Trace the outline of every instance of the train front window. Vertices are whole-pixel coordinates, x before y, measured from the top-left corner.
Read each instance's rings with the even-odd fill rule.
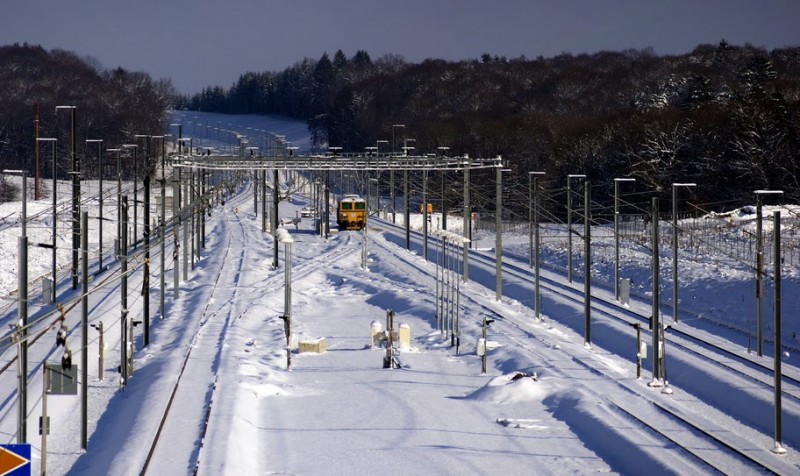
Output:
[[[351,210],[352,208],[352,203],[347,202],[343,202],[342,204],[341,202],[341,209],[344,210]]]
[[[355,208],[358,210],[364,210],[365,208],[365,202],[356,202],[355,204]]]

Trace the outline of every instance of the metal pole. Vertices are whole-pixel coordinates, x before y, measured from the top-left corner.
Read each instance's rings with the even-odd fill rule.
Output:
[[[137,192],[138,184],[138,147],[134,147],[134,168],[133,211],[133,248],[136,249],[138,241],[138,191]]]
[[[540,280],[540,241],[539,218],[539,192],[538,177],[534,177],[534,248],[535,246],[534,255],[534,316],[537,321],[541,320],[541,303]]]
[[[658,223],[659,219],[658,214],[658,197],[652,199],[652,248],[652,315],[650,321],[650,327],[653,337],[653,352],[652,379],[651,386],[661,386],[660,379],[661,375],[660,360],[661,356],[660,341],[659,290],[659,248]]]
[[[27,339],[28,317],[28,258],[27,254],[28,248],[28,237],[23,235],[18,238],[18,286],[19,290],[18,307],[19,318],[18,337],[19,341],[18,350],[18,419],[17,444],[23,444],[27,442],[27,387],[28,365],[28,344]]]
[[[330,200],[329,175],[329,171],[326,171],[325,195],[325,199],[323,223],[324,228],[325,232],[325,237],[326,241],[329,237],[330,214]]]
[[[279,265],[278,259],[279,249],[277,236],[279,207],[279,172],[276,167],[273,172],[273,194],[274,198],[273,205],[273,216],[272,229],[274,245],[273,256],[273,268],[277,269]]]
[[[165,244],[166,238],[165,234],[166,212],[166,183],[165,170],[166,142],[166,137],[162,137],[162,143],[161,166],[162,170],[161,187],[160,234],[161,242],[160,241],[161,264],[160,287],[160,297],[159,316],[163,320],[165,312],[165,277],[166,269]]]
[[[81,194],[80,175],[80,162],[77,155],[76,116],[76,107],[71,107],[71,147],[73,183],[72,210],[73,229],[72,252],[72,273],[73,279],[72,288],[76,290],[78,286],[78,249],[80,245],[80,198]]]
[[[496,167],[496,243],[495,247],[496,269],[496,300],[501,302],[502,294],[502,207],[502,162],[498,156]]]
[[[774,315],[774,424],[774,444],[773,453],[780,454],[785,454],[786,450],[782,445],[782,418],[781,361],[782,355],[781,332],[781,246],[780,242],[781,238],[781,216],[780,211],[773,212],[774,232],[774,251],[773,255],[774,267],[774,303],[773,307]]]
[[[40,468],[42,476],[46,476],[47,462],[47,435],[49,430],[47,408],[47,391],[49,384],[49,370],[47,362],[44,362],[43,369],[43,382],[42,405],[42,426],[43,426],[41,434],[41,461]]]
[[[197,259],[195,259],[197,234],[196,219],[197,204],[196,201],[197,197],[195,180],[196,180],[197,173],[194,168],[190,168],[190,174],[187,181],[187,193],[189,200],[188,208],[191,218],[191,235],[190,239],[191,243],[191,269],[194,270]]]
[[[179,265],[180,253],[180,236],[179,238],[181,217],[180,204],[180,168],[173,168],[173,234],[174,238],[173,253],[173,297],[176,301],[179,297],[179,279],[180,269]]]
[[[150,212],[150,196],[151,192],[150,188],[151,140],[151,136],[147,136],[145,160],[146,164],[145,171],[145,175],[143,179],[144,191],[144,239],[145,253],[143,271],[143,296],[144,300],[143,305],[143,346],[149,345],[150,323],[150,288],[149,284],[150,278],[150,237],[151,233]]]
[[[539,176],[543,176],[545,172],[529,172],[529,183],[532,176],[533,181],[532,196],[533,200],[533,204],[531,208],[533,221],[533,247],[530,252],[534,269],[534,292],[533,297],[534,319],[537,322],[541,320],[540,278],[540,252],[539,207],[539,185],[538,180]]]
[[[121,149],[116,149],[117,155],[117,193],[117,237],[116,241],[117,245],[116,248],[117,248],[116,252],[118,256],[122,253],[122,241],[121,239],[122,235],[121,202],[122,198],[121,175]]]
[[[102,155],[101,147],[102,147],[103,140],[99,139],[86,139],[85,143],[98,143],[98,157],[99,177],[99,210],[98,223],[99,245],[99,255],[98,272],[102,272],[104,270],[103,263],[103,193],[103,178]]]
[[[429,217],[427,203],[427,170],[423,170],[422,186],[423,228],[423,259],[427,261],[428,257],[428,221]]]
[[[614,292],[615,300],[619,302],[620,295],[619,286],[619,268],[620,264],[619,241],[619,180],[615,178],[614,181],[614,240],[615,244],[614,248],[615,254],[614,274],[613,278],[614,284]]]
[[[757,207],[756,228],[756,288],[757,346],[757,355],[762,357],[762,346],[763,336],[762,332],[763,322],[762,308],[763,292],[763,278],[764,256],[762,230],[762,199],[763,195],[770,194],[782,195],[784,191],[774,190],[755,190]]]
[[[763,287],[762,279],[764,254],[763,249],[762,226],[762,199],[761,194],[756,193],[756,202],[756,260],[756,341],[757,355],[762,357],[762,309]]]
[[[443,248],[444,236],[439,234],[440,239],[436,241],[436,330],[442,331],[442,308],[444,308],[444,259]],[[439,268],[441,268],[442,272],[441,274],[442,278],[439,278]]]
[[[470,241],[472,239],[471,228],[471,216],[470,193],[470,162],[468,156],[465,155],[464,172],[464,183],[463,187],[464,201],[463,232]],[[469,249],[469,245],[465,245],[463,251],[463,282],[467,283],[468,279]]]
[[[672,265],[672,275],[673,279],[672,288],[672,305],[673,323],[677,325],[678,319],[678,237],[677,214],[677,184],[673,183],[672,192]]]
[[[567,249],[567,272],[568,282],[572,284],[572,202],[571,175],[568,175],[567,180],[567,240],[568,244]]]
[[[187,214],[191,212],[189,204],[191,199],[188,188],[188,180],[184,180],[181,167],[179,170],[179,176],[181,192],[181,209],[180,214],[181,214],[183,248],[182,258],[183,280],[188,281],[189,248],[189,221]]]
[[[262,232],[267,233],[267,192],[266,179],[267,173],[266,168],[260,171],[261,188],[262,194]]]
[[[55,306],[57,293],[56,294],[57,282],[57,261],[56,257],[57,245],[57,188],[56,157],[56,140],[53,144],[52,160],[53,166],[53,188],[52,192],[53,196],[52,236],[52,301]]]
[[[584,306],[585,328],[585,346],[591,346],[591,249],[591,211],[590,204],[591,184],[588,180],[584,182],[584,248]]]
[[[528,223],[529,227],[528,231],[529,239],[529,267],[533,268],[533,223],[532,190],[532,174],[529,172],[528,179]]]
[[[98,165],[100,170],[99,173],[99,187],[100,191],[99,196],[99,215],[98,222],[99,244],[99,271],[104,271],[103,262],[103,194],[104,196],[103,179],[102,152],[101,153],[102,141],[101,139],[98,143]]]
[[[585,178],[586,176],[582,174],[571,174],[567,176],[567,238],[568,242],[567,263],[567,272],[568,282],[572,284],[572,235],[573,231],[572,224],[572,195],[571,178]]]
[[[88,418],[88,314],[89,310],[88,305],[89,286],[88,281],[88,212],[83,211],[81,216],[82,240],[81,246],[82,254],[81,268],[82,268],[81,331],[82,338],[81,347],[81,369],[82,373],[81,388],[81,449],[85,451],[88,445],[88,430],[87,426]]]
[[[408,170],[404,170],[404,224],[405,228],[406,248],[408,250],[410,250],[410,218],[408,187]]]
[[[673,277],[672,298],[673,325],[678,323],[678,283],[679,279],[678,272],[678,233],[679,231],[677,221],[677,187],[683,186],[688,188],[696,185],[693,183],[673,183],[672,198],[672,226],[673,230],[672,239],[672,251],[673,255],[672,270]]]
[[[200,249],[206,249],[206,214],[210,208],[210,204],[206,195],[206,181],[209,179],[206,176],[206,169],[205,166],[200,169],[200,202],[201,206],[200,213],[200,245],[197,250],[197,256],[200,257]]]
[[[123,195],[121,204],[122,218],[121,222],[122,228],[121,242],[119,258],[121,265],[121,307],[120,330],[120,372],[121,376],[120,383],[121,386],[126,386],[128,379],[128,334],[127,330],[128,324],[128,311],[127,292],[128,270],[127,244],[128,224],[128,197]]]
[[[18,238],[18,322],[12,325],[15,331],[12,337],[12,342],[17,344],[18,378],[18,418],[17,441],[21,445],[27,442],[27,391],[28,357],[27,329],[28,325],[28,241],[26,229],[27,215],[27,186],[26,173],[22,171],[13,171],[22,175],[22,203],[21,234]]]
[[[614,282],[614,288],[615,300],[619,301],[620,297],[620,293],[619,284],[620,280],[619,276],[620,262],[620,251],[619,240],[620,236],[619,227],[619,182],[635,182],[635,178],[614,178],[614,229],[615,251]]]
[[[104,342],[103,325],[102,321],[97,324],[96,328],[99,332],[98,347],[98,380],[102,381],[104,377],[104,348],[105,350]]]

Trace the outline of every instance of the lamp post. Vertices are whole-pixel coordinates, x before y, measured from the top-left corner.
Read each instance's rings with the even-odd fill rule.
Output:
[[[380,187],[379,183],[381,170],[380,167],[376,167],[376,186],[375,190],[376,192],[376,212],[379,213],[381,208],[380,197]],[[380,144],[386,144],[388,147],[389,141],[387,140],[376,140],[376,156],[379,156],[380,152],[379,151]]]
[[[395,195],[394,172],[394,167],[390,167],[390,194],[391,198],[392,218],[392,224],[396,223],[396,209]],[[403,128],[403,135],[405,136],[405,124],[393,124],[392,129],[392,156],[396,155],[396,137],[395,132],[397,128]]]
[[[53,204],[52,229],[52,240],[50,245],[52,254],[52,279],[51,294],[50,298],[54,304],[56,300],[56,286],[57,280],[56,273],[57,269],[56,262],[57,212],[57,184],[56,161],[57,138],[38,138],[37,141],[47,141],[52,142],[52,167],[53,181],[52,200]]]
[[[144,191],[143,210],[143,232],[145,252],[143,271],[143,288],[144,292],[143,313],[143,346],[148,346],[150,338],[150,295],[149,291],[150,269],[150,237],[151,233],[150,212],[150,194],[151,146],[152,135],[135,135],[136,138],[146,138],[145,153],[145,174],[143,178]]]
[[[162,173],[161,180],[161,202],[159,223],[160,237],[161,270],[160,277],[160,298],[159,315],[162,320],[164,318],[165,304],[165,275],[166,271],[165,242],[166,238],[165,234],[166,192],[165,162],[166,152],[166,138],[171,136],[169,133],[161,136],[153,136],[154,139],[161,139],[162,143],[161,158],[161,169]]]
[[[177,141],[178,143],[178,156],[182,155],[181,152],[181,145],[182,145],[180,141],[182,137],[182,124],[178,123],[172,123],[171,122],[170,127],[177,127],[178,129]]]
[[[533,206],[531,207],[533,211],[533,249],[532,253],[534,269],[534,320],[538,322],[541,317],[540,280],[540,247],[539,224],[539,189],[538,178],[545,175],[545,172],[533,171],[529,173],[529,188],[531,185],[531,179],[532,177],[533,199]]]
[[[678,236],[677,213],[677,191],[678,187],[696,187],[696,183],[672,183],[672,226],[673,230],[672,239],[672,246],[673,260],[672,267],[673,281],[672,298],[673,324],[678,324]]]
[[[441,170],[441,228],[447,230],[447,212],[448,210],[446,201],[445,184],[445,170]],[[443,158],[447,157],[447,152],[450,148],[446,146],[441,146],[436,149],[441,153],[441,157]]]
[[[25,444],[27,440],[27,396],[28,374],[28,269],[28,238],[26,233],[27,213],[27,179],[26,172],[22,170],[2,170],[3,174],[12,173],[22,175],[22,202],[21,235],[18,239],[18,321],[10,326],[15,330],[11,341],[17,345],[17,351],[18,373],[17,377],[18,389],[18,396],[17,400],[18,412],[17,444]]]
[[[80,186],[80,164],[77,156],[76,131],[76,106],[56,106],[56,111],[66,109],[71,109],[71,137],[72,189],[72,275],[72,289],[77,289],[78,283],[78,250],[80,246],[80,197],[81,193]]]
[[[103,262],[103,191],[103,179],[102,154],[102,147],[103,139],[86,139],[85,143],[96,143],[98,146],[97,159],[98,157],[99,179],[99,210],[98,223],[99,245],[99,272],[104,271]]]
[[[567,266],[567,272],[568,282],[572,284],[572,235],[573,231],[572,226],[572,196],[571,179],[585,179],[587,175],[581,174],[571,174],[567,176],[567,235],[568,243]]]
[[[285,332],[287,344],[287,370],[291,365],[291,308],[292,304],[291,299],[291,245],[294,241],[288,231],[283,228],[277,228],[275,237],[278,242],[285,244],[285,286],[284,309],[284,314],[282,317],[285,321]]]
[[[116,242],[117,252],[118,255],[122,253],[121,230],[122,230],[121,219],[121,201],[122,197],[121,190],[121,148],[111,148],[106,150],[106,152],[116,152],[117,158],[117,238]]]
[[[123,144],[121,148],[128,148],[133,149],[134,177],[133,202],[133,248],[136,249],[137,245],[138,223],[138,215],[137,211],[138,207],[137,188],[138,176],[138,144]]]
[[[325,199],[324,212],[323,224],[325,231],[325,239],[327,240],[329,237],[330,211],[330,198],[329,193],[330,193],[329,170],[326,170],[325,181],[325,188],[324,201]],[[339,146],[332,146],[328,148],[332,153],[335,158],[337,153],[337,152],[343,148]]]
[[[496,277],[496,301],[500,302],[502,297],[502,224],[502,172],[510,170],[503,168],[502,158],[499,155],[496,160],[496,207],[495,226],[496,230],[495,235],[495,255],[496,267],[495,271]]]
[[[464,207],[463,212],[463,233],[467,241],[463,249],[463,267],[462,279],[464,283],[468,283],[469,257],[469,243],[472,239],[472,227],[470,197],[470,169],[471,161],[466,154],[463,158],[463,203]]]
[[[756,324],[757,354],[759,357],[763,355],[762,344],[763,337],[762,334],[762,319],[763,279],[764,255],[762,231],[762,218],[763,195],[782,195],[784,191],[774,190],[755,190],[756,200],[756,287]]]
[[[622,182],[635,182],[635,178],[614,178],[614,228],[615,250],[614,282],[614,290],[615,298],[618,302],[620,298],[619,283],[620,254],[619,251],[619,184]]]
[[[408,178],[408,170],[407,168],[403,170],[404,180],[404,220],[406,244],[406,249],[410,251],[410,210],[409,201]],[[405,144],[403,148],[404,152],[404,155],[408,156],[408,151],[414,149],[414,147],[410,147],[406,144],[410,141],[415,141],[415,139],[409,139],[407,138],[403,140]]]

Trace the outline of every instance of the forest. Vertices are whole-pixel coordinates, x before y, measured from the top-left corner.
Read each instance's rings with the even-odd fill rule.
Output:
[[[57,138],[57,174],[60,179],[66,179],[71,169],[70,159],[72,118],[71,110],[60,106],[75,106],[76,149],[84,178],[96,177],[99,172],[96,145],[85,144],[85,139],[103,139],[105,148],[117,147],[124,142],[132,142],[135,134],[154,135],[162,134],[165,129],[166,114],[175,97],[174,89],[169,81],[152,79],[147,73],[130,71],[120,68],[105,70],[93,58],[82,58],[72,52],[56,49],[48,51],[37,45],[15,44],[0,47],[0,166],[4,169],[23,169],[33,176],[35,164],[36,129],[38,125],[38,138]],[[40,172],[49,176],[52,167],[50,143],[41,142],[40,147]],[[10,187],[5,186],[0,188],[6,192]]]
[[[58,157],[69,157],[70,114],[56,106],[76,105],[77,135],[82,139],[103,139],[109,148],[131,140],[135,134],[158,135],[165,131],[166,111],[173,108],[236,114],[278,114],[305,121],[320,151],[331,145],[358,152],[384,141],[398,154],[406,144],[413,154],[441,153],[503,159],[505,183],[523,190],[528,184],[530,171],[544,171],[543,188],[562,188],[567,174],[585,174],[601,203],[608,203],[615,177],[635,177],[637,189],[661,197],[668,206],[672,182],[696,182],[693,199],[709,210],[725,210],[752,203],[755,189],[783,190],[783,202],[799,203],[800,193],[800,46],[768,50],[750,45],[735,46],[723,41],[700,45],[684,55],[657,55],[650,49],[534,58],[507,58],[486,53],[474,60],[454,61],[431,59],[413,64],[394,54],[374,59],[363,49],[349,57],[340,50],[315,60],[306,58],[278,72],[246,72],[228,89],[213,85],[192,96],[177,95],[168,79],[155,81],[146,73],[117,68],[105,71],[96,61],[71,52],[25,44],[0,47],[0,164],[4,169],[34,169],[36,126],[40,137],[57,137]],[[77,153],[84,158],[84,177],[97,176],[97,157],[80,142]],[[490,183],[495,179],[490,173],[472,175],[476,183]],[[64,179],[69,171],[68,160],[61,160],[58,173]],[[47,161],[41,171],[49,174]]]
[[[767,51],[750,45],[734,46],[723,40],[715,45],[705,44],[684,55],[658,56],[650,49],[575,55],[565,53],[552,58],[507,58],[485,54],[471,61],[426,60],[418,64],[406,63],[402,57],[389,54],[374,61],[362,50],[349,58],[340,50],[313,60],[307,58],[279,72],[246,72],[227,90],[215,85],[193,96],[177,98],[176,108],[237,114],[280,114],[307,121],[315,141],[322,147],[335,145],[355,152],[387,139],[396,152],[408,142],[416,154],[433,153],[445,146],[449,155],[469,154],[474,157],[500,157],[511,171],[506,178],[524,188],[530,171],[545,171],[545,180],[562,183],[567,174],[585,174],[595,188],[608,193],[616,177],[635,177],[638,187],[668,200],[672,182],[697,182],[695,200],[712,209],[726,209],[753,202],[753,190],[783,189],[785,202],[797,203],[800,198],[800,115],[800,46]]]

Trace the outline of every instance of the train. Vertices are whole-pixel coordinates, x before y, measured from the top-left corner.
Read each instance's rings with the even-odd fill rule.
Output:
[[[338,201],[337,214],[337,223],[340,230],[354,231],[361,230],[366,226],[367,216],[366,201],[357,195],[345,195]]]

